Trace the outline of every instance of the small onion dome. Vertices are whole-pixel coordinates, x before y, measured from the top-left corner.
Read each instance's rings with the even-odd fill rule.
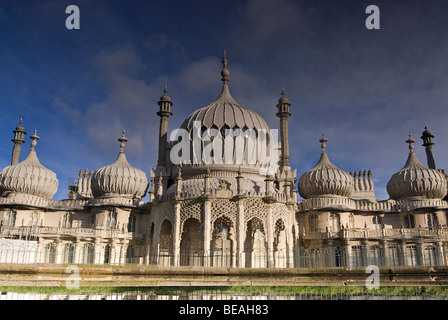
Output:
[[[338,168],[330,162],[328,156],[325,152],[325,142],[328,141],[323,134],[323,137],[320,141],[322,144],[323,151],[317,164],[309,171],[305,173],[300,177],[298,186],[300,195],[306,199],[325,195],[332,196],[343,196],[348,197],[353,193],[354,185],[353,177],[345,171]]]
[[[171,102],[171,98],[167,95],[167,87],[165,84],[164,91],[163,90],[164,94],[161,96],[160,101],[163,102]]]
[[[19,126],[16,127],[15,131],[21,132],[25,132],[25,130],[23,126],[22,127],[23,122],[22,119],[20,119]]]
[[[125,131],[123,129],[123,134],[121,138],[119,138],[121,149],[117,158],[113,164],[101,168],[94,172],[92,177],[91,184],[92,193],[94,197],[113,197],[117,196],[133,198],[142,198],[146,193],[149,184],[146,175],[142,170],[132,167],[127,160],[124,151],[124,145],[127,140],[124,136]]]
[[[288,99],[285,95],[285,92],[283,88],[281,93],[282,95],[283,96],[279,99],[279,103],[282,104],[290,104],[290,103]]]
[[[415,141],[409,134],[409,140],[406,141],[409,145],[410,152],[405,165],[401,170],[393,175],[392,176],[387,185],[387,191],[391,199],[397,200],[405,198],[424,199],[443,199],[447,192],[447,181],[444,175],[437,170],[428,168],[419,161],[413,150],[413,144]]]
[[[50,200],[57,191],[59,182],[55,173],[45,167],[40,163],[35,150],[38,138],[36,129],[33,135],[29,137],[33,140],[31,143],[31,149],[26,159],[19,163],[4,168],[0,174],[0,193],[9,192],[28,194],[41,197]]]

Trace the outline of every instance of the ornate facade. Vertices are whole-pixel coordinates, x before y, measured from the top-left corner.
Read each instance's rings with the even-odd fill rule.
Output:
[[[230,94],[226,55],[221,73],[223,85],[219,97],[209,105],[194,112],[185,120],[178,131],[169,135],[167,129],[173,103],[165,90],[159,102],[159,144],[157,165],[148,178],[144,172],[134,167],[127,161],[125,153],[125,130],[119,140],[121,148],[114,163],[96,170],[79,170],[77,182],[70,185],[68,200],[51,200],[58,188],[56,174],[39,163],[35,148],[39,138],[36,131],[31,137],[31,149],[25,160],[19,162],[20,149],[26,134],[21,122],[14,132],[11,166],[4,168],[0,174],[0,262],[76,263],[117,264],[130,263],[184,266],[244,267],[326,267],[376,265],[446,265],[448,236],[447,229],[448,202],[444,198],[447,192],[447,179],[443,171],[435,169],[432,135],[426,128],[422,136],[428,159],[428,168],[420,162],[413,151],[413,140],[411,135],[407,141],[410,151],[404,167],[392,176],[387,186],[390,200],[376,201],[371,171],[347,172],[332,164],[326,150],[327,139],[323,136],[321,140],[322,153],[316,165],[300,177],[290,167],[288,123],[291,105],[283,92],[276,106],[279,119],[278,139],[259,114],[238,104]],[[141,200],[148,192],[150,201]]]

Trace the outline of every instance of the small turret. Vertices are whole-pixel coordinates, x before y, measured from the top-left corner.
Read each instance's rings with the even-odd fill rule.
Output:
[[[432,145],[434,145],[433,141],[434,135],[428,130],[426,126],[425,125],[425,129],[422,134],[421,138],[423,142],[422,146],[424,146],[426,151],[427,159],[427,164],[430,169],[436,169],[434,154],[432,149]]]
[[[21,150],[21,145],[25,142],[24,138],[26,134],[24,127],[22,126],[23,122],[21,117],[19,124],[13,132],[14,133],[14,137],[11,141],[15,144],[14,145],[11,158],[11,165],[14,165],[19,163],[19,159]]]

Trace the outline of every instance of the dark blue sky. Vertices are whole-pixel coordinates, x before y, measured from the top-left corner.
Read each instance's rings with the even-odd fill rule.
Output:
[[[97,169],[114,161],[119,150],[118,138],[125,127],[128,139],[126,154],[131,164],[149,174],[150,166],[155,167],[158,129],[157,104],[165,84],[174,103],[168,130],[176,129],[189,114],[213,101],[219,94],[222,51],[226,49],[229,62],[231,94],[239,103],[258,112],[273,129],[279,126],[275,107],[283,87],[292,105],[290,123],[291,161],[299,176],[314,166],[320,155],[320,137],[325,131],[329,157],[336,166],[347,171],[372,170],[377,198],[387,199],[386,184],[390,177],[404,165],[408,152],[406,141],[410,132],[416,141],[415,150],[420,162],[427,164],[420,136],[426,124],[435,136],[436,167],[448,169],[448,78],[448,1],[364,1],[360,0],[290,1],[285,0],[225,1],[55,1],[16,1],[2,0],[0,8],[0,169],[10,164],[12,132],[21,116],[28,134],[22,149],[21,161],[29,151],[30,136],[36,128],[41,139],[36,149],[41,163],[56,173],[61,184],[55,199],[66,198],[68,177],[76,178],[79,168]],[[380,30],[367,30],[365,9],[372,3],[380,8]],[[65,9],[70,4],[78,5],[80,14],[80,30],[67,30]]]

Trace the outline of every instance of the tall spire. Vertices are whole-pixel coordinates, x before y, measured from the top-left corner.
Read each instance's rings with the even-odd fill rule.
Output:
[[[159,132],[159,137],[158,156],[157,167],[165,167],[166,163],[167,151],[166,151],[168,123],[168,117],[172,116],[171,108],[173,104],[170,97],[167,94],[167,88],[166,84],[163,91],[164,93],[158,102],[159,110],[156,114],[160,117]]]
[[[291,116],[290,109],[291,104],[285,95],[285,91],[283,88],[281,92],[281,97],[278,101],[277,106],[276,104],[277,110],[276,116],[280,118],[280,127],[281,149],[281,158],[280,165],[283,167],[290,167],[289,154],[289,141],[288,122],[288,118]]]

